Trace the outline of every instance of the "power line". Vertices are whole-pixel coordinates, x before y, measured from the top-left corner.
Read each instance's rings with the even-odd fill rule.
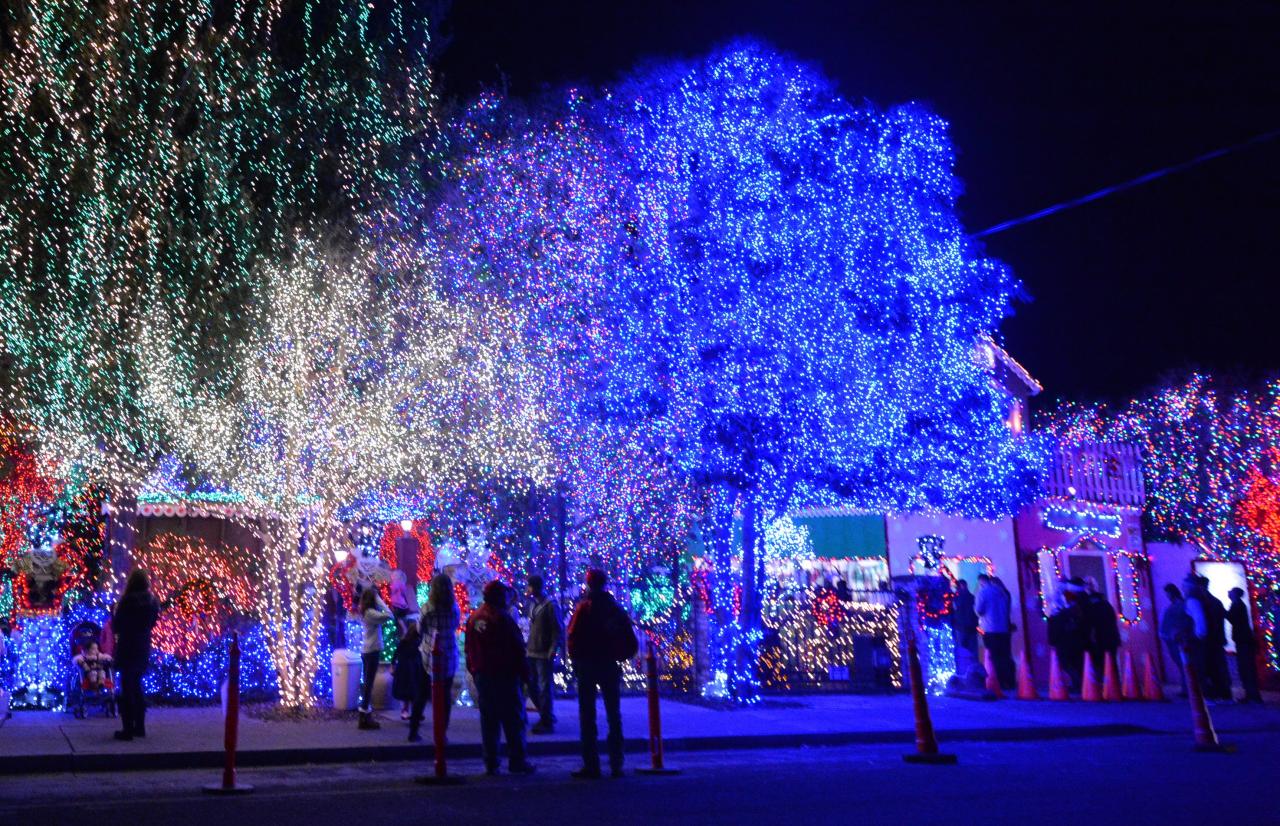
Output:
[[[983,238],[1014,227],[1022,225],[1059,212],[1094,201],[1112,194],[1133,188],[1154,180],[1189,169],[1203,163],[1276,138],[1280,136],[1280,128],[1253,137],[1233,145],[1204,153],[1189,160],[1153,171],[1124,182],[1104,188],[1078,198],[1062,202],[1030,214],[1000,223],[972,235],[973,238]]]

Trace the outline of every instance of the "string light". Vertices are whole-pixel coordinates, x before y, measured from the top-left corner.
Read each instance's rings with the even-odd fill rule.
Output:
[[[1256,618],[1264,636],[1266,661],[1280,671],[1280,646],[1277,639],[1280,604],[1280,563],[1276,554],[1272,521],[1275,507],[1268,493],[1277,471],[1276,455],[1280,448],[1280,382],[1273,381],[1259,388],[1220,390],[1220,383],[1205,374],[1193,374],[1186,380],[1116,406],[1065,405],[1045,416],[1045,427],[1068,445],[1104,442],[1131,443],[1142,447],[1147,497],[1143,514],[1145,534],[1154,538],[1185,542],[1200,548],[1204,557],[1243,564],[1258,608]]]

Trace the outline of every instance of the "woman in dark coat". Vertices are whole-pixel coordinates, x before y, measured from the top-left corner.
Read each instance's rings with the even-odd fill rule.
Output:
[[[150,591],[148,578],[143,570],[136,569],[129,574],[125,589],[112,614],[112,629],[115,635],[115,661],[120,673],[120,712],[123,729],[114,734],[115,739],[126,740],[145,736],[145,703],[142,682],[149,663],[152,632],[160,614],[160,605]]]

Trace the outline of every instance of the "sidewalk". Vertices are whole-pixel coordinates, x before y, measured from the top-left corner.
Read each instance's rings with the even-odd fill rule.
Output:
[[[96,716],[83,720],[52,712],[18,712],[0,728],[0,774],[220,767],[223,733],[219,708],[157,708],[148,711],[148,738],[124,744],[111,738],[119,720]],[[909,696],[818,695],[785,697],[746,709],[719,710],[672,700],[662,701],[663,728],[668,751],[914,742],[913,721]],[[991,703],[931,697],[932,718],[941,741],[1041,740],[1164,732],[1190,738],[1190,712],[1185,700],[1156,703],[1098,703],[1001,700]],[[268,722],[241,715],[239,765],[260,766],[399,760],[429,760],[433,752],[429,743],[407,744],[407,727],[394,712],[382,712],[380,731],[357,731],[354,721]],[[1209,709],[1219,733],[1266,731],[1280,732],[1280,705],[1262,706],[1221,705]],[[529,736],[531,755],[568,755],[577,751],[576,701],[569,699],[556,702],[560,723],[552,736]],[[480,756],[478,714],[472,708],[455,708],[447,753],[450,759],[476,759]],[[623,699],[624,730],[633,766],[647,759],[647,707],[643,697]],[[423,734],[429,739],[429,720]]]

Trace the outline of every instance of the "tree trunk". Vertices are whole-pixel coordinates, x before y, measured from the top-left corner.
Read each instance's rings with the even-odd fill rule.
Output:
[[[262,577],[259,604],[262,611],[261,621],[266,632],[266,641],[278,679],[280,704],[292,708],[311,707],[315,702],[314,682],[319,666],[317,653],[323,606],[323,593],[327,575],[325,561],[332,548],[332,526],[326,512],[317,515],[308,541],[303,546],[303,524],[300,518],[283,519],[264,532],[263,558],[268,576]]]
[[[759,518],[757,498],[752,492],[746,492],[743,499],[742,549],[740,567],[740,577],[742,596],[738,622],[736,662],[737,666],[737,677],[732,692],[734,699],[741,702],[751,702],[758,699],[759,691],[758,660],[760,642],[762,638],[762,610],[759,569],[763,560],[758,552]]]

